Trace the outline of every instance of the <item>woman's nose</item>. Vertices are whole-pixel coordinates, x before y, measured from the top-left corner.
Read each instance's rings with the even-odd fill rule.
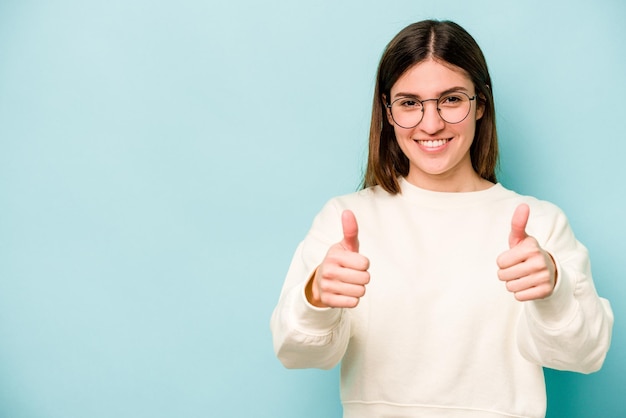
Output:
[[[435,133],[441,130],[445,127],[445,122],[441,117],[438,111],[437,106],[437,102],[432,102],[430,103],[423,103],[423,116],[421,121],[418,125],[418,128],[427,133]]]

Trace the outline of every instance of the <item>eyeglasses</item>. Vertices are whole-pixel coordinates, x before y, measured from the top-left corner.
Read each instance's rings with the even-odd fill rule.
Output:
[[[437,110],[443,121],[452,124],[460,123],[468,116],[471,108],[471,102],[477,98],[477,94],[471,97],[462,92],[453,92],[442,96],[438,98],[420,100],[415,97],[409,96],[401,97],[386,105],[390,110],[393,121],[399,126],[406,129],[412,128],[418,125],[423,118],[424,112],[424,103],[431,101],[436,101],[437,105]]]

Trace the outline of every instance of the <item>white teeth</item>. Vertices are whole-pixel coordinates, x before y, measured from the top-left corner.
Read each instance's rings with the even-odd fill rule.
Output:
[[[418,142],[422,145],[426,147],[430,147],[431,148],[443,146],[444,144],[448,142],[448,140],[444,139],[441,139],[437,140],[419,140]]]

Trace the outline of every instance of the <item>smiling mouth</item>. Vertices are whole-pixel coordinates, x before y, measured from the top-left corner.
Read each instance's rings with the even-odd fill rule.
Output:
[[[453,139],[448,138],[448,139],[427,140],[415,140],[418,144],[427,148],[434,148],[441,147]]]

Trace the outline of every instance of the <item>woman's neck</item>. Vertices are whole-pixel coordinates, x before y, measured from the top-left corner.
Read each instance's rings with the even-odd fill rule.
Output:
[[[431,175],[424,173],[417,174],[409,172],[405,179],[410,183],[422,189],[441,192],[471,192],[485,190],[493,186],[493,183],[480,177],[477,173],[472,170],[471,174],[461,176],[457,175],[450,176],[440,175]]]

